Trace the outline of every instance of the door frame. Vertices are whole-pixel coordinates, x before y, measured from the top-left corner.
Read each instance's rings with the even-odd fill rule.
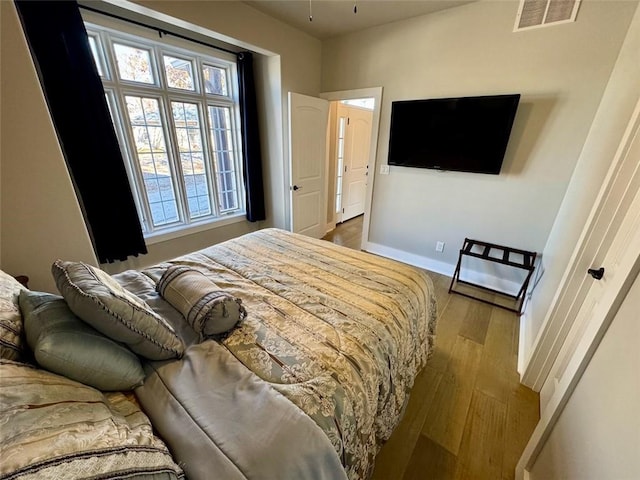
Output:
[[[365,98],[374,98],[374,108],[372,116],[371,140],[369,155],[369,178],[367,184],[361,243],[361,249],[364,249],[368,242],[369,236],[370,217],[376,167],[377,148],[379,132],[380,117],[383,87],[372,87],[368,88],[338,91],[324,92],[319,95],[322,98],[331,101],[335,101]],[[326,170],[328,176],[328,162],[327,161]]]
[[[597,227],[608,219],[598,217],[606,201],[611,201],[612,192],[624,192],[635,176],[640,174],[636,169],[626,176],[619,176],[618,172],[625,166],[633,168],[632,159],[626,158],[626,153],[630,147],[634,132],[640,127],[640,101],[638,101],[628,123],[610,167],[577,243],[565,272],[536,339],[529,358],[523,369],[521,382],[536,391],[540,391],[549,373],[590,285],[585,276],[585,265],[592,259],[586,258],[586,251],[593,253],[597,248],[600,255],[603,234]]]
[[[552,346],[547,355],[539,359],[539,369],[535,384],[541,388],[548,381],[556,382],[553,392],[541,413],[541,417],[516,467],[516,479],[528,479],[530,471],[595,352],[602,338],[640,270],[640,191],[631,188],[640,178],[640,164],[628,153],[634,141],[640,141],[640,100],[636,106],[578,244],[574,252],[549,318],[545,322],[538,345],[543,342]],[[603,252],[598,251],[600,262],[623,235],[626,247],[618,255],[622,260],[610,285],[596,304],[597,314],[580,325],[574,325],[593,280],[586,275],[586,268],[597,268],[601,265],[584,265],[591,260],[584,257],[584,251],[594,241]],[[605,245],[603,241],[607,234],[597,228],[599,223],[611,220],[600,215],[605,205],[614,205],[625,215],[611,242]],[[557,380],[549,375],[558,361],[563,372]]]

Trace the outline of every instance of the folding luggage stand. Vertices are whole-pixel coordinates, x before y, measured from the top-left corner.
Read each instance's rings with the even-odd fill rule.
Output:
[[[449,289],[449,293],[455,293],[493,305],[511,311],[515,312],[521,315],[526,291],[534,270],[534,265],[537,253],[481,241],[465,238],[463,246],[460,252],[457,264]],[[528,273],[517,295],[512,295],[475,283],[463,280],[460,280],[461,265],[463,256],[473,257],[488,261],[521,269],[527,270]],[[462,292],[454,290],[454,283],[466,284],[475,287],[511,298],[515,299],[515,307],[513,308]],[[490,256],[492,250],[496,250],[502,255],[498,256]],[[522,258],[520,262],[513,259],[512,253]],[[482,252],[472,251],[474,247],[478,247]]]

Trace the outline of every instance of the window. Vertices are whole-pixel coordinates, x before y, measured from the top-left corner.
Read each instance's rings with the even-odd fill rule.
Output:
[[[172,42],[131,35],[92,23],[86,23],[89,41],[123,152],[145,236],[151,236],[188,229],[244,214],[244,194],[241,178],[240,130],[238,120],[237,84],[235,59],[231,55],[202,53],[202,49],[184,49]]]

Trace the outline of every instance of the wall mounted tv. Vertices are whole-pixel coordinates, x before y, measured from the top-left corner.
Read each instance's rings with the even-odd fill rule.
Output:
[[[388,165],[490,174],[499,174],[521,94],[500,95],[399,101],[392,102]]]

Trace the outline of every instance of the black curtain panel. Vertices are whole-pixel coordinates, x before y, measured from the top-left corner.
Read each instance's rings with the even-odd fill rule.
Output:
[[[125,167],[99,75],[93,60],[84,24],[76,1],[40,1],[16,0],[15,2],[72,180],[98,259],[102,263],[124,260],[129,256],[148,253],[146,247]]]
[[[255,88],[253,64],[253,58],[251,52],[240,52],[238,56],[239,94],[241,118],[241,125],[243,148],[243,171],[246,195],[246,203],[247,219],[252,222],[260,221],[266,218],[265,211],[263,181],[262,176],[262,164]]]

